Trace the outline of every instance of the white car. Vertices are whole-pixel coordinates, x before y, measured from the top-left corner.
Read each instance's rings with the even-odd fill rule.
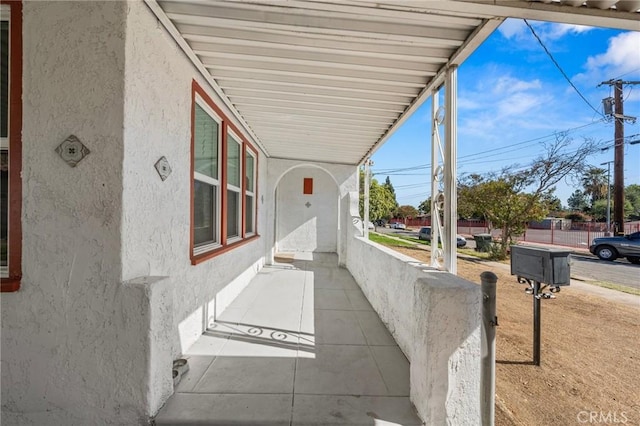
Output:
[[[405,224],[397,222],[393,223],[391,225],[392,230],[393,229],[406,229],[406,228]]]

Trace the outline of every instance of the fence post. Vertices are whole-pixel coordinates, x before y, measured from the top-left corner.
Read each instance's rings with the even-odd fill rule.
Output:
[[[497,277],[493,272],[485,271],[480,275],[481,279],[481,286],[483,295],[482,314],[482,358],[481,381],[481,413],[483,426],[494,426],[495,420],[495,338],[496,332],[495,328],[498,324],[496,313],[496,289]]]

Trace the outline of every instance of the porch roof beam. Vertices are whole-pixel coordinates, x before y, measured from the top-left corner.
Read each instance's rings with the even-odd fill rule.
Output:
[[[320,111],[339,112],[347,114],[368,115],[374,117],[378,117],[388,118],[391,113],[399,114],[405,109],[400,106],[385,105],[384,107],[369,106],[370,104],[361,102],[358,104],[348,105],[344,105],[334,101],[319,103],[313,102],[313,99],[305,100],[302,96],[298,99],[266,98],[246,96],[237,96],[233,97],[236,106],[245,105],[262,106],[266,108],[278,107],[283,108],[292,108],[296,110],[301,109],[312,111]]]
[[[357,96],[368,95],[397,96],[408,97],[412,99],[420,92],[418,87],[400,87],[378,84],[379,85],[362,84],[355,82],[348,82],[334,81],[318,78],[311,78],[307,79],[300,76],[286,76],[270,75],[252,78],[246,73],[239,73],[236,75],[232,75],[224,77],[220,77],[216,79],[222,87],[232,86],[232,83],[242,83],[242,87],[251,88],[256,86],[263,87],[276,87],[280,90],[287,91],[291,88],[295,88],[290,91],[295,91],[318,90],[326,94],[329,90],[349,96],[350,93],[357,93]]]
[[[451,24],[437,27],[405,21],[391,22],[387,20],[369,20],[349,18],[347,14],[338,15],[330,17],[319,14],[311,14],[301,9],[297,14],[295,8],[276,8],[272,6],[265,10],[258,10],[259,5],[242,9],[225,7],[220,4],[214,6],[163,1],[160,4],[170,18],[182,23],[237,28],[265,29],[320,34],[327,33],[376,39],[423,42],[428,38],[433,38],[435,42],[445,46],[456,46],[466,39],[468,33],[475,25]]]
[[[409,77],[405,76],[404,81],[380,79],[362,76],[358,79],[358,73],[353,71],[339,75],[312,73],[293,72],[282,69],[258,69],[256,68],[249,70],[245,68],[231,67],[222,67],[211,65],[206,68],[210,70],[218,77],[224,78],[236,76],[249,79],[253,76],[259,79],[266,80],[273,79],[286,82],[289,78],[295,81],[320,81],[324,80],[324,85],[335,85],[339,87],[368,87],[380,85],[393,92],[394,88],[409,88],[418,89],[424,85],[426,81],[420,82],[421,78],[417,77]]]
[[[329,94],[325,91],[314,88],[301,89],[301,88],[281,86],[276,88],[270,87],[266,87],[261,84],[257,84],[252,87],[233,87],[224,90],[226,94],[232,98],[252,96],[257,98],[293,100],[297,100],[301,98],[318,101],[323,100],[331,100],[343,105],[357,105],[364,102],[370,106],[399,105],[407,105],[411,103],[412,98],[405,96],[401,96],[373,94],[361,94],[349,96],[346,93],[341,95],[335,94]]]
[[[457,0],[455,1],[437,1],[437,8],[442,11],[454,12],[458,15],[493,17],[530,19],[542,21],[620,29],[625,30],[640,31],[640,14],[636,12],[626,12],[615,10],[603,10],[595,8],[577,7],[555,3],[547,3],[536,1],[506,0],[495,1],[479,0]]]
[[[456,49],[425,46],[399,42],[379,43],[367,43],[360,40],[345,40],[344,38],[312,37],[302,34],[294,39],[281,34],[237,29],[221,29],[201,26],[187,25],[178,25],[178,29],[182,32],[186,40],[190,42],[216,43],[228,46],[239,46],[253,48],[272,48],[276,45],[278,49],[295,52],[314,52],[332,54],[338,53],[347,54],[354,57],[382,57],[400,60],[411,60],[417,58],[422,58],[426,61],[445,61]]]
[[[330,64],[337,67],[352,67],[356,69],[362,69],[396,71],[408,74],[420,74],[426,69],[437,70],[433,65],[440,63],[442,58],[414,57],[396,57],[386,54],[354,55],[349,51],[328,53],[322,52],[310,52],[291,50],[262,46],[240,46],[217,43],[193,41],[190,44],[195,53],[199,55],[213,57],[226,60],[232,59],[252,61],[263,61],[280,63],[309,65],[320,64]]]
[[[224,59],[219,58],[213,59],[207,55],[201,58],[203,64],[208,68],[214,70],[249,71],[264,74],[302,75],[312,77],[320,77],[335,80],[360,80],[369,81],[373,84],[384,83],[393,85],[420,86],[425,84],[425,75],[435,75],[437,70],[435,66],[425,66],[424,72],[400,72],[396,74],[394,70],[381,68],[377,70],[373,67],[359,66],[349,66],[345,64],[336,67],[331,64],[309,63],[304,64],[294,61],[284,61],[280,63],[272,61],[235,59]]]
[[[376,123],[382,120],[388,120],[398,115],[394,113],[390,113],[386,115],[374,115],[367,112],[358,113],[356,112],[338,112],[334,110],[308,109],[301,109],[293,107],[273,106],[264,106],[238,103],[238,107],[242,107],[243,111],[252,112],[258,115],[263,115],[267,116],[272,113],[287,114],[295,116],[323,117],[343,122],[365,122]]]

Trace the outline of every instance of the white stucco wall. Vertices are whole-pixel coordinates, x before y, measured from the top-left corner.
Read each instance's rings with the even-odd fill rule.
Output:
[[[137,384],[144,379],[137,359],[130,359],[123,343],[125,333],[121,306],[125,293],[121,285],[120,236],[121,221],[123,136],[122,132],[125,53],[125,20],[127,4],[122,2],[24,2],[23,37],[23,245],[22,284],[19,292],[2,294],[2,424],[113,424],[134,423],[139,420],[143,396]],[[65,164],[54,150],[70,134],[76,135],[92,152],[74,169]]]
[[[23,277],[20,292],[2,295],[2,424],[144,424],[172,391],[171,362],[203,333],[208,308],[222,310],[262,266],[272,243],[262,237],[194,267],[189,259],[189,191],[191,82],[198,74],[143,2],[24,2],[23,255]],[[65,164],[53,150],[68,135],[75,134],[92,152],[74,169]],[[271,202],[261,200],[267,182],[266,160],[260,152],[258,178],[258,234],[265,230]],[[153,166],[162,154],[168,159],[174,173],[162,183]],[[199,83],[216,99],[202,79]]]
[[[124,160],[123,193],[123,280],[129,280],[138,276],[155,275],[168,276],[172,284],[174,300],[175,329],[180,325],[182,331],[176,343],[176,355],[187,348],[202,332],[202,319],[187,320],[197,310],[210,302],[238,276],[246,284],[253,274],[243,275],[245,271],[256,273],[264,262],[264,255],[268,250],[262,237],[236,249],[195,266],[191,265],[189,254],[190,211],[190,163],[191,111],[192,105],[191,84],[194,79],[204,88],[230,120],[233,115],[216,96],[168,34],[143,3],[130,3],[127,27],[124,136],[126,153]],[[259,198],[265,193],[266,161],[264,154],[259,151],[258,166],[258,233],[262,234],[266,226],[266,206]],[[154,169],[154,164],[162,156],[166,157],[172,169],[171,175],[163,183]],[[243,286],[235,286],[238,292]],[[233,121],[240,129],[240,123]]]
[[[330,225],[337,227],[336,249],[342,265],[346,260],[346,248],[347,228],[351,222],[351,218],[347,211],[349,191],[357,191],[358,179],[358,170],[356,166],[315,162],[306,162],[284,159],[268,158],[267,163],[267,179],[266,194],[270,197],[276,197],[276,191],[283,197],[278,199],[277,210],[266,209],[267,216],[266,220],[269,225],[265,230],[264,236],[270,246],[281,242],[276,234],[278,226],[275,225],[277,220],[282,220],[278,214],[288,215],[287,208],[279,203],[293,200],[301,208],[306,208],[305,204],[308,200],[313,206],[317,204],[312,197],[302,195],[302,177],[318,177],[321,181],[314,180],[314,194],[320,189],[337,188],[337,199],[334,204],[329,198],[334,196],[329,193],[324,193],[319,197],[326,197],[330,207],[317,206],[326,213],[326,218],[337,217],[337,223]],[[273,250],[266,261],[273,262]],[[301,200],[294,200],[290,198],[299,196]],[[291,194],[283,194],[291,189]],[[279,246],[280,250],[286,249]],[[284,182],[284,186],[280,185]]]
[[[410,396],[422,419],[429,425],[452,424],[480,424],[480,371],[481,295],[480,287],[449,273],[433,270],[411,258],[360,237],[359,223],[351,227],[348,248],[347,267],[376,311],[396,340],[410,362]],[[353,193],[350,199],[357,200],[357,193]]]

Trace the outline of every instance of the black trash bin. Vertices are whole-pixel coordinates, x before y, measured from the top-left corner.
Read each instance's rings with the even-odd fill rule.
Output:
[[[492,238],[491,234],[478,234],[473,236],[475,241],[476,246],[475,251],[482,252],[489,252],[491,247],[492,242]]]

